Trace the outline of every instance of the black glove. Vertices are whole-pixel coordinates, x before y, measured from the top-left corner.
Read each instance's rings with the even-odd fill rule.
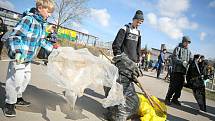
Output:
[[[142,76],[141,70],[138,67],[136,63],[131,60],[124,54],[123,54],[119,56],[115,56],[113,59],[114,63],[115,61],[115,66],[118,67],[119,73],[120,74],[127,77],[128,78],[132,80],[134,80],[134,76],[135,77],[139,78],[137,77]]]
[[[135,75],[138,79],[138,77],[142,77],[143,76],[143,72],[142,71],[138,66],[134,66],[133,71],[133,75]]]

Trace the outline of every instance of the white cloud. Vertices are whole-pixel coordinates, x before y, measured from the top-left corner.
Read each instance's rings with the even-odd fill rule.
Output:
[[[152,25],[156,26],[157,24],[157,18],[156,14],[152,13],[148,13],[150,14],[147,14],[147,18],[149,23]]]
[[[201,41],[205,40],[205,38],[207,34],[205,32],[201,32],[200,35],[200,39]]]
[[[109,25],[109,21],[111,17],[107,10],[108,9],[95,9],[91,8],[90,10],[92,19],[95,21],[96,21],[103,26],[106,27]]]
[[[211,7],[215,8],[215,0],[214,0],[209,3],[209,7]]]
[[[189,8],[189,0],[159,0],[158,7],[161,15],[163,16],[174,17],[179,16]]]
[[[181,38],[183,35],[183,30],[189,30],[187,29],[194,30],[198,28],[198,24],[194,22],[190,22],[187,17],[180,17],[176,19],[175,18],[167,17],[159,17],[154,13],[151,13],[147,14],[147,20],[151,26],[152,25],[155,28],[164,33],[168,35],[170,38],[175,39]]]
[[[175,39],[179,38],[183,36],[183,34],[180,28],[176,26],[178,25],[175,24],[175,21],[168,17],[162,17],[159,19],[158,26],[159,30],[163,32],[173,39]]]
[[[177,25],[180,29],[193,29],[194,30],[198,28],[198,24],[194,22],[190,22],[187,17],[178,17],[180,18],[176,19],[176,21],[175,21]]]
[[[189,0],[171,1],[173,0],[159,0],[158,5],[158,11],[161,13],[157,15],[155,13],[151,13],[147,14],[147,18],[149,22],[149,24],[153,26],[153,27],[166,34],[171,38],[174,39],[178,39],[182,37],[183,35],[183,31],[186,30],[195,30],[198,28],[198,24],[195,22],[190,21],[185,15],[184,12],[186,12],[189,7]]]
[[[10,10],[14,10],[16,8],[14,6],[10,1],[6,0],[0,0],[0,7],[5,8]]]

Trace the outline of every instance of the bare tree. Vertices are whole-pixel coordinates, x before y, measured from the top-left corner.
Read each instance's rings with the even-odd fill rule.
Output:
[[[73,22],[80,23],[83,16],[85,16],[88,11],[89,11],[87,7],[86,8],[86,3],[87,5],[88,0],[55,0],[55,11],[52,17],[53,17],[53,19],[57,25],[57,29],[60,26],[68,24],[71,24]]]

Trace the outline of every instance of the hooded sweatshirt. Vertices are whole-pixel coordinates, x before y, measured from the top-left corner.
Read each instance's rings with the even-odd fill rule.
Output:
[[[188,48],[184,48],[182,43],[180,43],[179,46],[174,49],[172,56],[173,68],[173,72],[177,72],[181,73],[186,74],[188,65],[189,61],[190,62],[192,55],[191,57],[191,52]],[[188,63],[183,63],[186,61]]]

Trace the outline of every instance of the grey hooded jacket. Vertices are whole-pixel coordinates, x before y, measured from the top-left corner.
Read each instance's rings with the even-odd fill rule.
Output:
[[[181,73],[186,74],[189,62],[191,61],[191,56],[192,58],[191,52],[188,48],[184,48],[181,42],[179,45],[179,46],[174,49],[172,57],[173,67],[173,72],[177,72]]]

